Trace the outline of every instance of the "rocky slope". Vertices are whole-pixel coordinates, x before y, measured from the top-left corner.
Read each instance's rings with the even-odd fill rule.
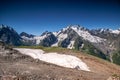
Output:
[[[30,56],[24,55],[17,51],[11,48],[6,48],[5,44],[0,42],[0,80],[109,80],[113,79],[113,78],[117,80],[119,78],[120,72],[120,67],[118,66],[103,60],[97,58],[89,55],[84,54],[80,52],[79,51],[79,55],[77,52],[73,52],[72,50],[61,50],[61,52],[56,52],[60,54],[65,54],[75,56],[77,57],[87,64],[90,70],[91,71],[87,71],[81,70],[68,68],[62,67],[56,65],[41,61],[40,60],[31,58]]]

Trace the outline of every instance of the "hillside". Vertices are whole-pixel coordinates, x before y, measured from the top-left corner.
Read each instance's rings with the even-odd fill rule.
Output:
[[[1,25],[0,28],[0,41],[2,41],[6,43],[7,44],[17,46],[36,46],[53,47],[59,47],[81,51],[85,53],[87,53],[109,61],[118,64],[120,64],[120,59],[119,61],[120,55],[119,57],[120,48],[119,50],[120,45],[119,42],[120,44],[119,38],[120,40],[120,30],[102,29],[96,29],[90,30],[86,28],[79,25],[70,25],[58,31],[54,32],[50,32],[48,31],[44,32],[39,36],[34,35],[32,34],[28,34],[25,32],[23,32],[19,34],[12,28],[8,26],[4,25]]]
[[[13,80],[15,79],[24,80],[28,80],[32,79],[37,80],[110,80],[110,78],[118,78],[118,77],[120,74],[120,67],[116,65],[106,61],[90,55],[82,53],[82,52],[70,50],[62,48],[40,48],[42,49],[46,52],[48,53],[51,52],[57,52],[59,54],[70,55],[75,56],[83,61],[89,67],[90,71],[86,71],[82,70],[67,68],[63,67],[53,64],[36,59],[34,59],[26,55],[24,55],[17,51],[13,49],[9,48],[3,48],[4,46],[3,44],[2,47],[0,49],[0,79],[6,80],[7,79]]]

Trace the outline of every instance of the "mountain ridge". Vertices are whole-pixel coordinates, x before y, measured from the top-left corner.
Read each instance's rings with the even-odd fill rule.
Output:
[[[113,62],[112,57],[110,56],[112,56],[114,52],[119,51],[119,50],[120,44],[119,46],[120,40],[119,42],[120,37],[120,33],[118,33],[119,30],[117,30],[112,31],[109,29],[102,29],[90,30],[86,28],[82,27],[78,25],[71,25],[56,32],[47,32],[49,31],[44,32],[39,36],[34,35],[30,34],[28,34],[25,32],[23,32],[19,34],[12,28],[7,26],[1,25],[0,31],[1,35],[0,36],[0,40],[8,44],[19,45],[17,46],[22,45],[32,46],[37,45],[37,46],[54,47],[61,47],[70,49],[74,49],[83,51],[88,53],[89,54],[100,57],[101,58],[111,60],[109,61]],[[5,33],[3,29],[7,30],[6,31]],[[12,35],[7,35],[10,34]],[[7,38],[9,37],[10,39]],[[118,31],[116,32],[114,31]],[[7,33],[9,34],[6,34]]]

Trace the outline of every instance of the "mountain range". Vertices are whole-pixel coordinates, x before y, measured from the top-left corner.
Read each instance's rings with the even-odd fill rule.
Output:
[[[49,32],[47,31],[43,33],[39,36],[34,35],[32,34],[28,34],[25,32],[23,32],[19,34],[11,27],[5,25],[1,25],[0,28],[0,41],[2,41],[6,43],[7,44],[17,46],[36,46],[53,47],[61,47],[71,49],[79,50],[92,55],[108,60],[117,64],[120,64],[120,52],[120,29],[116,30],[108,29],[94,29],[90,30],[84,27],[82,27],[79,25],[70,25],[65,28],[62,29],[56,32]]]

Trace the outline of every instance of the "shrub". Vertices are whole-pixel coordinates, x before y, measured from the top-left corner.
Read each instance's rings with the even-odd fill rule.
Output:
[[[120,51],[115,51],[117,52],[114,52],[112,57],[113,61],[113,63],[120,65]]]

